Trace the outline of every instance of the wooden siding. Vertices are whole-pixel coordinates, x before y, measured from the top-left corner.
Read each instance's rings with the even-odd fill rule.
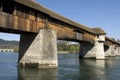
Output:
[[[105,40],[105,45],[107,45],[108,46],[113,44],[111,41],[107,40]]]
[[[49,24],[49,28],[54,30],[58,32],[57,33],[58,38],[63,39],[76,39],[76,33],[73,31],[74,30],[67,27],[54,23],[50,22]]]
[[[47,28],[46,27],[46,19],[48,20],[47,25],[48,23],[48,28],[51,29],[56,30],[57,32],[58,39],[63,39],[78,40],[82,40],[82,38],[87,41],[89,40],[93,40],[94,42],[94,35],[88,34],[90,33],[85,33],[84,35],[81,33],[75,31],[76,28],[73,26],[65,23],[58,20],[53,19],[41,12],[39,12],[37,11],[22,5],[18,4],[16,4],[14,8],[13,14],[10,14],[2,12],[0,14],[0,27],[8,29],[11,29],[21,31],[29,32],[38,33],[39,29]],[[80,31],[82,31],[81,29]],[[81,35],[78,35],[79,34]]]
[[[107,38],[105,38],[105,45],[109,46],[114,44],[115,45],[117,46],[115,47],[119,47],[120,45],[119,43],[113,40],[111,40]]]
[[[85,34],[84,32],[83,39],[85,41],[95,41],[95,35],[91,34],[86,32]]]

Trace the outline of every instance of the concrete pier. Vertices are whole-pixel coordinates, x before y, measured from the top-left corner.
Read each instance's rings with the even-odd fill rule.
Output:
[[[106,57],[110,57],[111,55],[112,45],[108,46],[105,46],[104,50],[105,54]]]
[[[105,58],[104,47],[104,42],[102,41],[96,41],[96,59],[104,59]]]
[[[114,45],[111,45],[107,48],[105,48],[105,56],[108,57],[112,56],[114,53]]]
[[[105,50],[105,56],[108,57],[112,56],[116,56],[118,52],[117,50],[119,50],[114,46],[116,45],[110,45],[108,49]]]
[[[90,43],[86,42],[81,42],[80,45],[80,53],[79,57],[82,58],[95,58],[96,55],[94,54],[96,53],[95,49],[96,49],[94,45]]]
[[[46,29],[41,29],[38,34],[21,34],[20,43],[19,61],[18,62],[20,67],[27,67],[42,68],[56,68],[58,67],[57,52],[57,42],[56,37],[57,39],[56,33],[55,31]]]
[[[95,44],[87,43],[89,42],[84,42],[80,43],[80,58],[84,58],[82,57],[86,58],[90,58],[103,59],[105,58],[104,49],[104,47],[105,35],[100,35],[97,37],[96,35],[96,39]]]
[[[118,47],[116,46],[114,50],[115,56],[119,55],[118,54]]]
[[[118,55],[120,55],[120,47],[118,47]]]

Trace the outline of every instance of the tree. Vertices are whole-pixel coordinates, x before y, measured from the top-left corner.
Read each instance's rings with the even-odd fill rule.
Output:
[[[58,41],[57,47],[58,51],[65,51],[76,52],[77,51],[78,53],[79,49],[79,44],[74,43],[65,41]]]

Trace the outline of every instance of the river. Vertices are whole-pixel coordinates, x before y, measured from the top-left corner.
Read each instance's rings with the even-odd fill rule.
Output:
[[[108,58],[105,60],[83,60],[79,60],[78,55],[79,54],[59,54],[58,57],[59,66],[58,69],[41,69],[23,68],[17,68],[17,66],[18,54],[12,53],[0,53],[0,80],[120,80],[120,57],[116,57]]]

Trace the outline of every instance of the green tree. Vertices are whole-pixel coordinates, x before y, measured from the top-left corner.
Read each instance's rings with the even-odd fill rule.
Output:
[[[19,52],[19,48],[17,47],[15,47],[14,50],[14,52],[18,53]]]

